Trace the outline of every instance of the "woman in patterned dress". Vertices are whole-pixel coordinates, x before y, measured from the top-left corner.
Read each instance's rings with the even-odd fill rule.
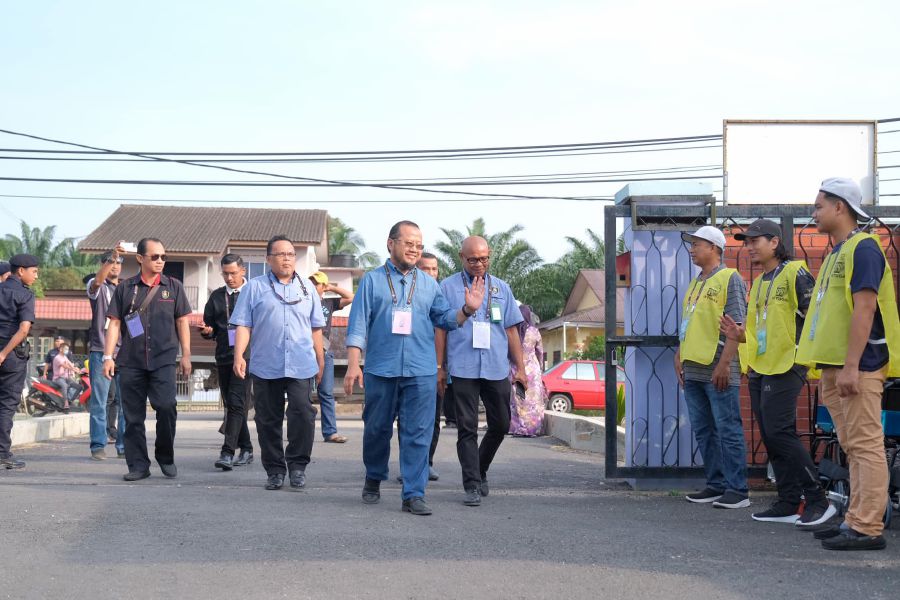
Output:
[[[544,354],[540,333],[533,323],[532,313],[529,306],[521,304],[520,309],[524,319],[517,327],[523,350],[523,359],[528,385],[524,399],[516,395],[514,385],[511,396],[511,417],[509,434],[530,437],[542,434],[542,424],[546,399],[546,394],[542,381],[542,369]],[[511,381],[516,376],[516,365],[511,365]]]

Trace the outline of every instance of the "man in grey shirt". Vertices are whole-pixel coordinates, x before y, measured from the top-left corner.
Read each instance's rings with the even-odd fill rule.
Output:
[[[124,250],[120,245],[115,249],[105,253],[100,257],[101,267],[94,277],[87,282],[87,295],[90,301],[92,314],[91,327],[89,333],[89,368],[91,384],[91,395],[89,403],[90,419],[90,442],[91,458],[95,460],[104,460],[106,456],[105,448],[115,429],[114,437],[118,458],[124,458],[124,414],[120,409],[121,400],[117,374],[110,380],[103,375],[103,356],[108,322],[107,311],[111,300],[119,281]],[[115,421],[118,412],[118,427],[114,428],[109,421]]]
[[[715,227],[705,226],[693,234],[682,237],[691,244],[690,252],[693,263],[702,269],[700,275],[692,281],[684,300],[679,338],[680,345],[675,355],[676,373],[683,387],[691,425],[702,457],[707,482],[705,490],[685,496],[688,501],[696,503],[712,503],[715,508],[741,508],[749,506],[746,460],[746,447],[741,416],[739,395],[741,374],[737,340],[725,337],[720,331],[720,321],[724,313],[738,323],[743,323],[747,312],[745,284],[736,270],[724,267],[722,260],[725,244],[724,234]]]

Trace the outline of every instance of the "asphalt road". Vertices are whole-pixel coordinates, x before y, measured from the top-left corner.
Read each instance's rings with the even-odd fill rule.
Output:
[[[44,443],[20,450],[29,467],[21,472],[0,472],[0,499],[4,517],[0,525],[0,598],[76,600],[182,598],[238,599],[273,598],[704,598],[897,598],[900,592],[900,528],[887,533],[889,548],[883,552],[839,553],[825,551],[808,535],[789,526],[752,523],[748,510],[725,511],[686,503],[679,494],[633,492],[603,482],[601,457],[569,450],[550,439],[506,439],[491,472],[491,493],[480,508],[463,507],[459,467],[455,457],[455,430],[444,430],[435,463],[442,478],[428,487],[428,499],[436,514],[422,518],[400,512],[400,487],[394,480],[383,485],[381,505],[362,505],[361,422],[353,419],[338,422],[351,441],[343,446],[316,441],[306,491],[263,491],[264,472],[258,463],[225,474],[212,468],[221,440],[213,414],[181,415],[176,443],[177,480],[164,479],[154,464],[152,478],[131,485],[123,482],[124,460],[90,461],[86,438]],[[769,504],[771,496],[754,495],[756,506]]]

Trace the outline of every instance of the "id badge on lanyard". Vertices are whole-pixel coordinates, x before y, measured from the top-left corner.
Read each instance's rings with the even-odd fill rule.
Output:
[[[491,324],[486,321],[473,321],[473,348],[478,349],[490,349],[490,342]]]
[[[133,313],[126,317],[125,321],[127,329],[132,340],[133,339],[138,338],[144,334],[144,328],[139,313]]]
[[[502,314],[501,307],[499,303],[493,302],[490,307],[490,314],[491,322],[496,323],[502,323]]]
[[[229,325],[227,330],[229,347],[234,347],[236,339],[236,329]]]
[[[686,334],[690,320],[690,316],[686,316],[688,317],[683,317],[681,323],[679,331],[679,341],[684,342]]]
[[[398,307],[394,306],[392,313],[392,333],[398,335],[411,335],[412,331],[412,314],[411,307]]]

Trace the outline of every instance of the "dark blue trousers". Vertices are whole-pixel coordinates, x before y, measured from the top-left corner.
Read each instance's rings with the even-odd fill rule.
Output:
[[[403,481],[402,499],[424,497],[428,476],[429,450],[434,430],[436,379],[434,375],[415,377],[380,377],[366,372],[364,376],[365,404],[363,415],[364,426],[363,445],[363,459],[368,479],[382,481],[388,479],[389,469],[390,447],[395,417],[398,421],[400,454],[400,470]]]

